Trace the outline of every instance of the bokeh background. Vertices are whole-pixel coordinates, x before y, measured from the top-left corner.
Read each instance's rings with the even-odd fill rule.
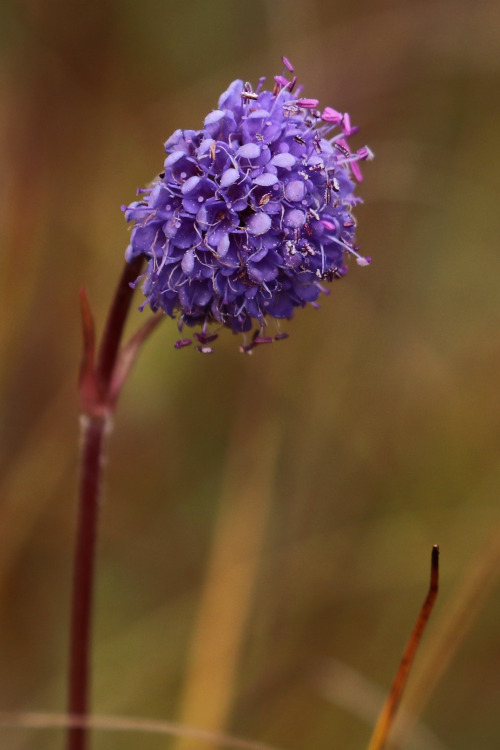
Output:
[[[356,146],[370,143],[377,160],[365,166],[364,203],[357,211],[362,252],[375,258],[370,269],[354,268],[317,310],[303,310],[287,326],[290,339],[244,357],[231,333],[220,336],[214,356],[202,357],[191,348],[175,352],[176,326],[167,319],[148,342],[121,400],[110,447],[101,517],[95,618],[94,711],[100,714],[168,719],[269,743],[284,749],[364,748],[427,588],[431,545],[438,542],[442,552],[441,592],[406,695],[406,710],[421,713],[419,724],[403,746],[411,750],[481,750],[498,746],[500,690],[500,602],[497,578],[500,568],[499,237],[500,17],[497,0],[193,0],[184,3],[167,0],[13,0],[0,6],[2,177],[0,364],[1,455],[0,516],[0,709],[6,711],[63,711],[78,452],[77,374],[80,346],[77,292],[84,285],[101,326],[122,264],[129,232],[119,208],[162,169],[163,143],[176,127],[199,127],[230,81],[280,73],[283,53],[292,60],[308,95],[345,112],[362,128]],[[92,750],[195,750],[208,745],[164,736],[95,731]],[[0,727],[0,746],[6,750],[46,750],[63,746],[63,731]],[[130,331],[145,318],[134,310]]]

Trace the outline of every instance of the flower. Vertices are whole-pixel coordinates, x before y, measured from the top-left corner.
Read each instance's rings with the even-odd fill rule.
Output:
[[[284,338],[287,334],[266,335],[269,319],[290,319],[296,308],[315,303],[321,292],[329,293],[323,282],[341,278],[346,274],[346,257],[353,256],[361,266],[371,261],[359,255],[354,239],[355,223],[351,209],[362,200],[354,195],[354,181],[362,179],[358,162],[374,157],[368,146],[352,152],[346,140],[358,130],[352,126],[348,115],[327,107],[321,111],[315,98],[301,98],[291,64],[285,57],[283,75],[275,76],[273,91],[263,90],[264,77],[255,89],[238,79],[219,98],[218,108],[207,115],[201,130],[178,130],[166,141],[164,170],[148,188],[138,191],[142,198],[123,208],[127,221],[135,222],[125,257],[129,261],[142,254],[149,261],[143,279],[144,304],[179,319],[179,327],[201,325],[202,331],[194,334],[201,352],[210,353],[217,334],[209,331],[209,324],[214,322],[238,332],[249,332],[257,324],[252,340],[240,349],[249,352],[258,344]],[[192,342],[188,338],[176,342],[177,349]]]

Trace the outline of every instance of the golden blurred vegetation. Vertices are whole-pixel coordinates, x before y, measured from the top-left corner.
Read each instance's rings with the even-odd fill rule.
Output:
[[[431,544],[442,545],[442,584],[438,604],[421,647],[405,703],[407,710],[423,709],[419,725],[404,746],[410,750],[484,750],[498,746],[500,686],[499,598],[500,536],[499,281],[500,30],[497,0],[224,0],[176,2],[169,0],[10,0],[0,8],[2,178],[0,364],[1,417],[0,494],[0,710],[64,711],[69,597],[75,516],[78,426],[76,383],[80,346],[78,291],[84,285],[101,326],[120,270],[129,232],[119,208],[162,169],[164,140],[178,127],[198,128],[230,80],[279,73],[283,53],[292,60],[308,95],[350,114],[377,158],[364,168],[363,205],[357,212],[362,251],[375,259],[370,269],[354,268],[317,310],[301,310],[286,327],[291,338],[246,357],[238,353],[239,338],[221,334],[212,358],[174,349],[176,325],[167,319],[148,343],[122,397],[110,446],[100,529],[96,601],[93,710],[98,714],[164,718],[255,739],[290,750],[364,747],[427,588]],[[152,750],[208,746],[159,736],[95,731],[92,750]],[[0,746],[5,750],[46,750],[62,746],[63,731],[0,727]],[[130,331],[144,319],[134,311]]]

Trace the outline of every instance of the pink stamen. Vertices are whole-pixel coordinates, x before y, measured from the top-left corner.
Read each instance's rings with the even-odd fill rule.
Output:
[[[218,334],[208,334],[204,331],[200,332],[195,332],[194,337],[199,343],[203,344],[207,344],[212,342],[218,338]]]
[[[358,150],[357,153],[360,159],[363,160],[371,160],[374,158],[374,154],[368,146],[364,146]]]
[[[361,169],[358,163],[353,161],[350,166],[352,171],[353,175],[358,182],[362,182],[363,181],[363,177]]]
[[[335,226],[332,222],[323,219],[320,223],[322,223],[325,228],[329,230],[333,231],[337,228]]]
[[[330,122],[338,124],[342,121],[343,115],[337,111],[330,107],[326,107],[323,112],[320,118],[326,122]]]
[[[319,102],[317,99],[302,98],[297,100],[296,104],[300,107],[307,109],[312,109],[316,108]]]
[[[265,344],[274,342],[272,337],[266,337],[258,336],[253,340],[253,344],[255,345],[260,344]]]
[[[352,131],[351,126],[351,122],[349,113],[345,113],[343,117],[342,124],[342,129],[343,133],[347,136],[351,134]]]

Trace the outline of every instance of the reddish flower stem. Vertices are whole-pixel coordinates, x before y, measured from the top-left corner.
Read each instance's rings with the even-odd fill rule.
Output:
[[[81,469],[76,543],[74,563],[70,646],[70,664],[68,694],[68,713],[74,716],[87,717],[89,705],[91,630],[96,533],[97,527],[100,478],[106,417],[96,417],[82,416],[83,444],[81,454]],[[87,744],[87,730],[82,727],[69,727],[67,741],[67,750],[84,750]]]
[[[100,348],[97,366],[97,374],[99,385],[105,395],[111,380],[117,357],[126,320],[130,307],[134,290],[130,285],[138,279],[143,262],[143,257],[141,256],[129,263],[125,264],[109,313]]]
[[[118,285],[109,313],[100,348],[96,368],[93,372],[93,351],[87,350],[94,345],[88,340],[82,370],[87,375],[81,382],[82,410],[82,442],[75,555],[74,560],[70,634],[70,653],[68,695],[68,714],[85,719],[89,712],[90,686],[91,630],[98,509],[105,436],[116,402],[109,397],[110,385],[117,360],[126,319],[134,291],[130,285],[139,275],[143,258],[138,258],[130,264],[126,264]],[[67,750],[86,750],[88,743],[88,729],[84,726],[69,728],[67,736]],[[89,311],[86,307],[87,318],[84,322],[84,331],[93,326]],[[95,381],[95,387],[89,387],[89,379]]]

